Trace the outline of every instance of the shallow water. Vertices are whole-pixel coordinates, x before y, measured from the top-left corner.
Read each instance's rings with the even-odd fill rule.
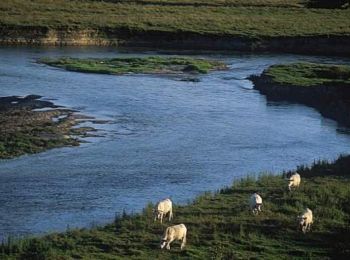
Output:
[[[177,203],[186,203],[204,191],[215,190],[229,184],[236,178],[246,174],[266,171],[277,173],[284,169],[292,169],[301,164],[310,164],[316,159],[334,159],[341,153],[349,153],[350,137],[345,129],[339,130],[335,122],[321,117],[314,109],[300,105],[285,103],[267,103],[265,98],[252,88],[251,82],[245,79],[248,75],[260,73],[271,64],[301,60],[331,62],[340,60],[324,57],[308,57],[292,55],[206,55],[227,62],[231,69],[200,76],[200,83],[178,81],[174,78],[140,75],[115,76],[69,72],[35,63],[37,58],[47,56],[104,57],[149,55],[155,53],[121,53],[113,49],[101,48],[0,48],[0,96],[37,94],[53,100],[56,104],[78,109],[84,114],[111,121],[111,123],[96,126],[105,137],[93,138],[79,147],[55,149],[44,153],[20,157],[16,159],[0,161],[0,238],[10,235],[18,236],[64,230],[68,227],[83,227],[112,221],[115,214],[124,211],[139,211],[148,202],[170,196]]]

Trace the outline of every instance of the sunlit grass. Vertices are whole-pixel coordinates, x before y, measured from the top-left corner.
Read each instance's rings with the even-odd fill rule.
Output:
[[[190,33],[221,36],[267,37],[290,36],[335,35],[341,36],[350,35],[350,9],[309,9],[304,6],[305,1],[294,1],[271,0],[251,1],[235,0],[228,1],[218,0],[210,1],[206,0],[162,1],[158,0],[154,1],[149,0],[139,1],[116,1],[112,2],[67,0],[35,0],[31,1],[19,0],[0,1],[0,23],[3,29],[7,27],[11,28],[36,26],[41,28],[45,28],[98,29],[101,34],[113,31],[122,31],[128,34],[140,33],[167,32],[178,34]]]
[[[197,59],[185,57],[164,57],[152,56],[154,57],[136,58],[124,58],[102,59],[88,59],[66,58],[55,59],[45,58],[40,60],[40,62],[53,66],[65,69],[71,71],[106,74],[124,74],[128,73],[161,74],[184,73],[198,73],[205,74],[212,70],[225,69],[226,65],[221,62],[213,60]]]
[[[289,84],[299,86],[312,86],[319,85],[340,86],[338,85],[346,86],[350,86],[350,65],[315,64],[317,63],[294,63],[292,64],[278,65],[274,65],[268,68],[264,73],[266,75],[272,77],[273,81],[282,84]]]

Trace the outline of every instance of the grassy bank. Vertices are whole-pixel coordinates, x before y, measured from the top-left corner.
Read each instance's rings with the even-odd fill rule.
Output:
[[[313,36],[321,35],[326,36],[336,35],[341,36],[350,36],[350,9],[320,9],[306,8],[308,1],[296,0],[289,1],[275,0],[246,1],[242,0],[184,0],[180,1],[170,0],[163,1],[157,0],[120,1],[66,0],[36,0],[30,1],[22,0],[0,1],[0,24],[4,33],[9,28],[22,27],[35,30],[35,27],[46,28],[67,28],[67,30],[84,29],[98,29],[103,31],[107,29],[120,30],[133,34],[133,32],[146,32],[194,33],[200,35],[230,36],[254,38],[259,37],[274,37]]]
[[[104,227],[69,231],[65,233],[48,235],[42,238],[29,239],[18,241],[11,241],[0,246],[0,256],[4,259],[28,259],[32,258],[41,259],[75,259],[79,258],[92,259],[117,259],[121,258],[136,259],[168,259],[189,258],[212,259],[252,258],[267,259],[306,258],[337,258],[350,256],[350,242],[349,231],[350,209],[349,205],[350,195],[350,176],[348,170],[350,163],[350,157],[343,157],[332,163],[320,162],[310,167],[301,167],[299,171],[302,177],[302,184],[299,190],[289,193],[286,188],[287,183],[282,176],[275,176],[265,175],[256,180],[252,178],[247,178],[235,183],[215,194],[207,193],[195,199],[193,203],[185,206],[176,206],[173,223],[183,223],[187,225],[188,231],[187,248],[183,251],[179,251],[179,243],[174,242],[171,251],[160,251],[159,246],[160,237],[168,223],[162,225],[153,222],[151,209],[152,205],[147,206],[142,213],[133,215],[123,215],[116,218],[115,222]],[[311,232],[304,235],[297,231],[296,217],[306,206],[314,211],[314,224]],[[247,201],[250,195],[257,190],[264,197],[263,213],[258,216],[253,216],[248,209]]]
[[[205,74],[212,70],[225,69],[226,65],[218,61],[201,59],[173,57],[169,58],[163,57],[146,57],[144,58],[125,58],[103,59],[83,59],[71,58],[49,59],[50,58],[41,59],[39,62],[52,66],[62,68],[71,71],[106,74],[120,74],[133,73],[156,74],[191,73],[200,73]]]
[[[299,103],[313,107],[319,111],[324,116],[336,120],[340,125],[350,126],[350,65],[344,65],[318,64],[312,63],[293,63],[295,64],[274,65],[265,70],[261,75],[250,77],[254,84],[254,88],[258,90],[262,94],[266,95],[268,100],[279,101],[286,101]]]
[[[350,87],[350,65],[333,65],[310,63],[293,63],[295,64],[275,65],[271,66],[265,72],[264,70],[264,75],[271,77],[272,81],[282,85],[308,86],[325,85],[332,86],[337,86],[341,85]]]

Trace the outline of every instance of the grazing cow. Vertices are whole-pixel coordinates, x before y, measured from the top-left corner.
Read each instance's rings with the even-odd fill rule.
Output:
[[[169,199],[165,199],[163,200],[158,202],[153,211],[155,216],[154,221],[158,220],[160,219],[161,224],[164,216],[168,214],[169,216],[169,220],[170,222],[173,217],[172,206],[172,201]]]
[[[182,251],[185,246],[186,242],[187,229],[185,225],[184,224],[180,224],[178,225],[174,225],[166,228],[165,232],[161,240],[160,248],[163,249],[166,245],[166,249],[170,250],[170,243],[171,243],[175,240],[180,240],[182,241],[181,245],[181,249]]]
[[[294,188],[298,188],[300,184],[301,180],[301,179],[300,175],[296,172],[292,175],[291,175],[289,179],[287,179],[289,182],[288,187],[289,191],[291,191],[293,187]]]
[[[250,208],[255,216],[256,215],[260,212],[259,211],[261,212],[262,200],[261,196],[259,194],[255,193],[250,197]]]
[[[312,211],[308,208],[307,207],[301,216],[298,216],[299,225],[299,229],[305,234],[308,231],[310,231],[311,225],[313,222],[313,215]]]

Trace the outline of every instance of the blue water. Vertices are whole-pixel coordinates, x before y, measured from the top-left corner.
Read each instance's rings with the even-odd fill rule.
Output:
[[[349,153],[350,136],[342,131],[337,131],[339,127],[334,121],[322,118],[316,110],[301,105],[285,103],[270,103],[252,87],[251,81],[244,79],[251,74],[258,74],[272,64],[303,60],[327,62],[339,62],[339,58],[313,57],[290,55],[241,55],[235,54],[197,55],[203,57],[219,59],[229,64],[230,69],[200,76],[200,83],[180,81],[173,77],[138,75],[115,76],[69,72],[36,63],[37,58],[48,56],[103,57],[152,55],[156,53],[121,53],[114,49],[102,48],[4,48],[0,49],[0,96],[36,94],[52,100],[57,104],[77,109],[84,114],[112,121],[108,124],[96,126],[103,137],[91,138],[79,147],[55,149],[39,154],[23,156],[16,159],[0,161],[0,238],[10,235],[18,236],[64,230],[68,227],[88,227],[94,224],[101,224],[113,220],[115,214],[124,211],[139,211],[148,203],[170,196],[177,203],[186,203],[204,191],[215,190],[231,183],[238,176],[266,171],[277,173],[283,170],[295,169],[299,164],[309,164],[318,159],[332,159],[343,153]]]

